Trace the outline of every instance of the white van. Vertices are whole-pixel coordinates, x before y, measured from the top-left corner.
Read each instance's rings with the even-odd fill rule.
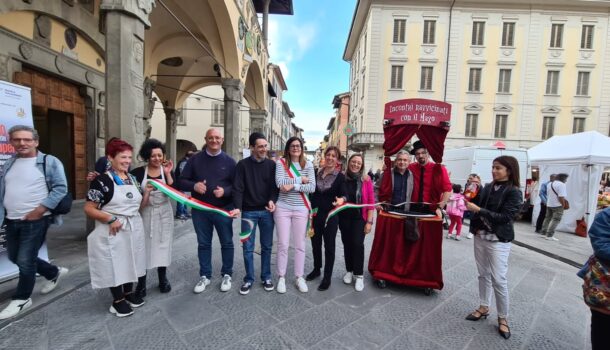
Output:
[[[492,172],[491,174],[493,160],[499,156],[506,155],[515,157],[519,163],[520,179],[520,186],[523,194],[525,194],[526,186],[526,179],[530,173],[528,167],[529,163],[528,160],[527,150],[522,148],[504,149],[487,146],[474,146],[455,149],[448,149],[444,151],[443,162],[450,174],[450,178],[451,182],[456,184],[465,185],[469,174],[475,173],[479,175],[483,185],[492,182]]]

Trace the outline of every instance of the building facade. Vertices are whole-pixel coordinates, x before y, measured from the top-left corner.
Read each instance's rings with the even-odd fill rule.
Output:
[[[358,132],[347,141],[352,149],[366,152],[367,163],[379,168],[382,161],[382,124],[384,103],[407,98],[427,98],[452,103],[451,129],[446,142],[446,149],[474,145],[489,145],[500,140],[509,147],[530,147],[553,136],[591,130],[596,130],[606,135],[610,133],[610,32],[609,20],[610,3],[605,1],[529,0],[501,1],[497,0],[443,1],[424,1],[358,0],[343,58],[351,64],[350,84],[351,100],[350,120]]]
[[[346,128],[349,122],[349,117],[350,93],[343,93],[334,96],[332,103],[334,110],[334,115],[329,122],[327,127],[329,138],[328,145],[338,147],[343,157],[347,157],[347,141]]]

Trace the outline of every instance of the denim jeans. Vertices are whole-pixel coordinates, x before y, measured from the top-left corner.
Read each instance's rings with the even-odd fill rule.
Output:
[[[212,248],[211,246],[214,228],[216,229],[221,246],[222,266],[221,271],[221,275],[232,275],[233,269],[234,247],[232,238],[233,234],[232,225],[232,218],[225,217],[218,214],[200,211],[201,210],[192,210],[193,225],[197,235],[198,247],[198,255],[200,267],[200,276],[212,277]]]
[[[243,243],[243,251],[244,263],[246,274],[244,278],[244,282],[249,282],[253,283],[255,281],[254,274],[254,267],[253,254],[256,238],[256,229],[258,226],[260,233],[261,255],[261,281],[270,280],[272,279],[270,263],[271,263],[271,258],[273,239],[274,221],[272,213],[265,210],[260,211],[243,211],[242,218],[251,220],[254,224],[250,238]],[[242,232],[248,228],[247,223],[242,221]]]
[[[177,203],[176,210],[176,216],[179,217],[183,216],[187,216],[188,214],[187,206],[181,203]]]
[[[39,258],[38,253],[45,239],[50,220],[47,216],[43,218],[35,221],[13,220],[5,219],[6,224],[6,233],[7,247],[9,260],[18,266],[19,270],[19,279],[16,292],[12,297],[13,300],[17,299],[22,300],[30,298],[35,284],[36,274],[37,273],[49,280],[56,278],[59,272],[57,267]]]

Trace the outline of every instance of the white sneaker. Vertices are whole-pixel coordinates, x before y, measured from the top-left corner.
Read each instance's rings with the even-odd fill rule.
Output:
[[[227,274],[225,274],[221,283],[220,289],[222,292],[226,292],[230,290],[231,288],[231,276],[230,276]]]
[[[205,276],[201,276],[200,280],[198,282],[194,288],[193,292],[198,294],[203,292],[205,290],[206,286],[210,284],[210,280]]]
[[[28,308],[32,305],[32,301],[30,297],[26,300],[12,300],[0,313],[0,320],[8,319],[14,317]]]
[[[296,280],[296,285],[299,291],[303,293],[304,293],[308,292],[308,288],[304,278],[302,277],[298,277]]]
[[[453,238],[457,241],[460,241],[461,239],[461,237],[457,235]]]
[[[361,292],[362,291],[364,287],[363,276],[356,276],[355,281],[355,290],[359,292]]]
[[[287,293],[286,292],[286,288],[285,279],[284,277],[280,277],[278,280],[277,288],[277,292],[281,294]]]
[[[58,270],[58,275],[52,280],[48,280],[41,290],[41,294],[45,294],[49,293],[55,289],[60,279],[64,277],[68,272],[69,271],[68,269],[63,267],[59,267]]]
[[[559,241],[556,237],[552,236],[553,237],[546,237],[546,240],[553,241]]]
[[[473,234],[469,232],[466,236],[467,239],[472,239],[473,238]]]
[[[351,272],[347,272],[343,277],[343,282],[346,284],[351,284],[352,282],[353,277],[353,273]]]

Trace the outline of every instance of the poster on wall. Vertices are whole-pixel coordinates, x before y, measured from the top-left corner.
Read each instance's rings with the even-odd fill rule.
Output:
[[[3,175],[3,165],[15,152],[15,151],[9,140],[8,130],[13,126],[18,125],[22,125],[33,126],[33,122],[31,98],[31,89],[27,87],[10,83],[4,81],[0,81],[0,180]],[[8,258],[8,253],[6,247],[5,225],[0,226],[0,282],[18,276],[18,270],[17,266],[11,263]],[[40,248],[39,257],[42,259],[48,260],[46,244]]]

